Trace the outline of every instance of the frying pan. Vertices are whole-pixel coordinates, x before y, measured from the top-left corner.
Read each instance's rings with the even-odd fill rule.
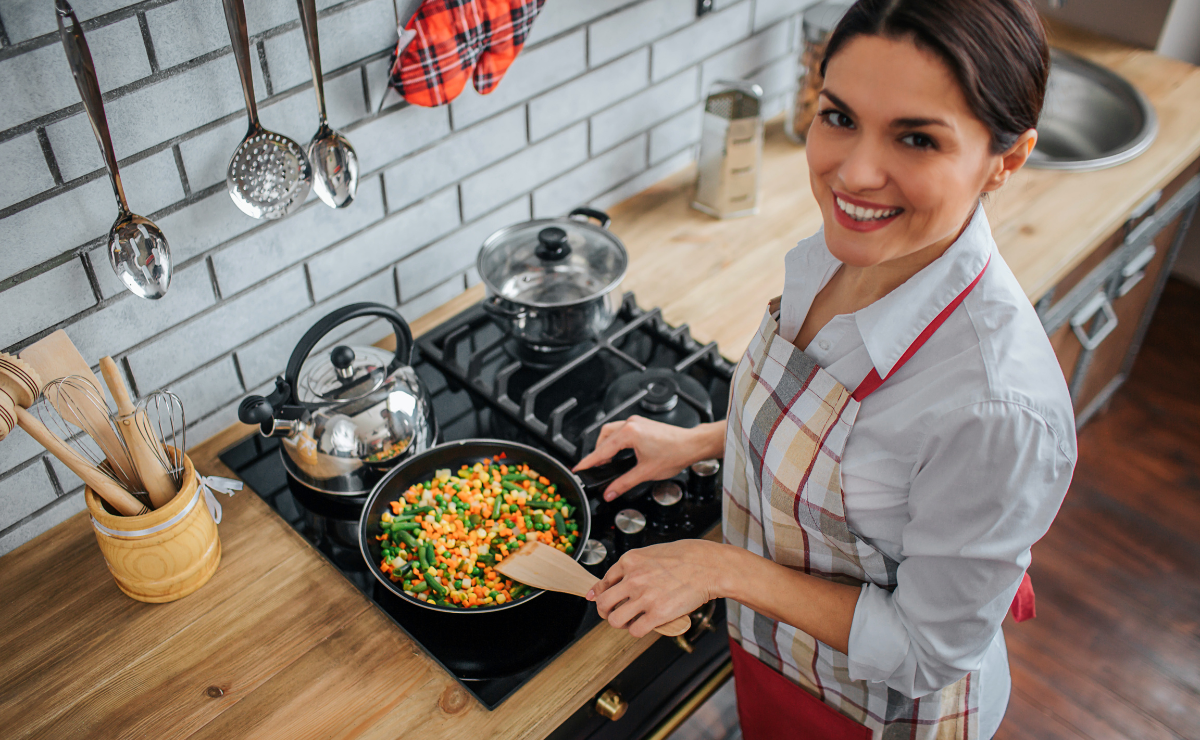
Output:
[[[578,522],[580,535],[573,557],[578,561],[584,550],[582,544],[589,538],[591,519],[588,495],[599,495],[604,487],[638,463],[632,450],[625,450],[608,463],[574,473],[550,455],[527,445],[492,439],[467,439],[438,445],[414,456],[391,470],[375,485],[366,502],[359,523],[359,546],[369,570],[384,588],[409,603],[433,610],[458,614],[493,612],[520,606],[541,595],[544,591],[536,590],[513,602],[489,605],[468,609],[434,604],[412,597],[378,569],[382,554],[382,543],[376,539],[382,532],[380,525],[382,513],[391,511],[390,502],[397,500],[413,485],[431,480],[439,469],[457,470],[503,453],[506,465],[525,463],[550,480],[556,491],[575,510],[574,519]]]

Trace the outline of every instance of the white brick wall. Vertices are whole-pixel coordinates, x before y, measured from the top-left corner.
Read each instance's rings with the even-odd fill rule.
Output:
[[[329,117],[356,146],[362,174],[357,200],[346,210],[331,211],[314,198],[284,221],[264,223],[243,216],[223,190],[227,159],[247,131],[244,104],[219,0],[92,0],[77,3],[96,64],[127,194],[134,211],[152,217],[168,236],[176,266],[172,288],[158,303],[128,295],[109,268],[104,241],[117,212],[108,179],[67,67],[49,0],[3,0],[0,4],[0,226],[0,351],[17,352],[55,329],[64,328],[91,363],[109,354],[127,368],[136,393],[168,386],[186,398],[193,443],[231,424],[239,398],[269,383],[304,330],[334,307],[365,299],[396,306],[412,320],[479,282],[473,265],[479,244],[499,227],[533,217],[558,216],[583,203],[606,208],[685,166],[694,158],[705,84],[718,77],[754,78],[768,92],[767,111],[780,110],[792,74],[798,13],[810,0],[721,0],[715,12],[697,20],[694,0],[547,0],[525,49],[494,92],[483,97],[469,87],[452,105],[431,109],[405,105],[392,95],[388,108],[376,114],[395,37],[391,0],[317,0]],[[246,3],[258,105],[264,125],[307,144],[318,119],[294,0],[257,0]],[[78,480],[18,429],[0,444],[0,555],[82,509]],[[346,327],[349,336],[369,342],[385,329],[378,322]],[[418,0],[399,0],[400,9],[410,15]]]

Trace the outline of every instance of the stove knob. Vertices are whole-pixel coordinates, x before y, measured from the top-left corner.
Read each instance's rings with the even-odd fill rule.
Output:
[[[608,547],[601,541],[594,539],[588,539],[584,545],[579,561],[587,570],[598,578],[602,578],[607,571],[608,563]]]
[[[701,506],[714,503],[717,499],[719,480],[720,462],[715,459],[699,461],[688,468],[688,486],[689,500],[693,503]]]
[[[683,488],[679,483],[673,480],[656,482],[652,490],[652,498],[651,519],[653,528],[660,533],[686,528],[687,521],[683,499]]]
[[[597,699],[595,705],[595,710],[600,715],[614,721],[620,720],[625,714],[628,708],[627,702],[622,698],[618,692],[612,689],[606,689]]]
[[[618,557],[628,550],[641,547],[645,539],[646,518],[641,512],[635,509],[624,509],[615,515],[614,522],[616,528],[615,537],[616,556]]]

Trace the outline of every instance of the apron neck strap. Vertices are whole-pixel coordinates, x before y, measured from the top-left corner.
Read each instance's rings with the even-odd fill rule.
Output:
[[[919,335],[909,348],[901,356],[887,376],[881,378],[877,370],[873,368],[852,394],[853,398],[860,403],[900,369],[926,342],[948,318],[980,281],[990,262],[990,257],[975,279],[953,300],[945,307]]]

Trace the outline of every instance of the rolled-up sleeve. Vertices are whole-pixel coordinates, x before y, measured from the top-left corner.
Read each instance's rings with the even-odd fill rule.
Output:
[[[891,592],[869,583],[862,586],[852,623],[848,652],[851,679],[881,682],[913,699],[938,690],[978,668],[1006,613],[1030,562],[1030,547],[1046,533],[1067,491],[1075,460],[1074,429],[1057,433],[1041,414],[1024,404],[1010,401],[987,401],[966,406],[943,415],[923,441],[913,473],[908,506],[909,521],[901,533],[902,556],[896,572],[897,587]]]

